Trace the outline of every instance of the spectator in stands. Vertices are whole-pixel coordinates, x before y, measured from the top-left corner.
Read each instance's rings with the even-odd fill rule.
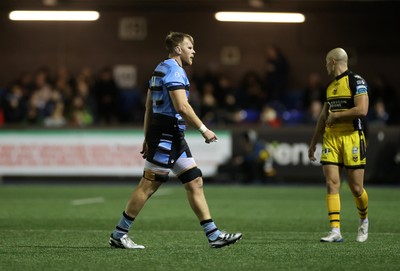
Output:
[[[29,99],[27,103],[27,109],[24,122],[27,124],[32,125],[38,125],[42,123],[43,117],[40,113],[33,99]]]
[[[83,81],[85,81],[89,88],[90,89],[92,89],[95,83],[95,80],[93,76],[92,71],[89,67],[85,67],[83,68],[82,68],[78,75]]]
[[[75,95],[72,101],[72,107],[70,112],[69,113],[69,122],[71,126],[85,127],[90,125],[93,124],[94,119],[92,114],[91,113],[88,109],[84,99],[81,95]]]
[[[23,71],[17,79],[17,85],[18,83],[21,87],[23,91],[23,96],[28,100],[32,94],[35,88],[34,79],[32,72],[27,71]]]
[[[232,158],[231,165],[231,169],[233,174],[232,178],[236,178],[241,182],[245,184],[258,183],[265,183],[269,177],[275,176],[275,170],[273,167],[272,157],[266,148],[265,142],[259,138],[257,133],[255,130],[249,129],[243,133],[240,139],[240,152]]]
[[[325,95],[325,91],[320,74],[315,72],[311,72],[308,77],[307,85],[303,90],[302,110],[305,114],[305,123],[315,124],[318,118],[323,106]]]
[[[400,124],[400,117],[398,113],[398,106],[400,103],[399,99],[400,97],[396,91],[389,83],[383,75],[377,74],[372,80],[370,84],[370,106],[372,110],[370,110],[369,119],[372,123],[389,124]]]
[[[369,118],[368,122],[370,125],[377,126],[386,126],[388,123],[390,116],[388,112],[387,111],[386,106],[382,99],[379,99],[373,104],[370,111],[371,111],[368,117]]]
[[[57,101],[55,101],[53,109],[51,113],[48,117],[45,118],[43,122],[46,127],[62,127],[66,125],[67,123],[66,119],[64,115],[64,104],[62,100],[61,99]]]
[[[80,73],[76,78],[75,83],[75,95],[80,96],[84,103],[85,107],[89,113],[90,115],[94,116],[94,115],[96,111],[96,102],[95,98],[91,92],[90,84],[90,80],[84,73]]]
[[[216,95],[218,106],[218,123],[225,124],[234,123],[233,115],[238,108],[237,99],[237,91],[228,77],[222,74],[219,78],[218,83]]]
[[[275,128],[281,127],[282,125],[282,120],[279,115],[276,109],[272,106],[268,104],[263,107],[263,108],[260,115],[260,120],[261,124],[267,126]]]
[[[304,120],[306,124],[316,124],[317,121],[321,111],[323,107],[323,103],[317,100],[313,100],[308,107],[304,110],[305,112],[305,116]]]
[[[265,87],[268,94],[268,100],[271,101],[277,100],[282,102],[284,100],[286,92],[288,88],[289,70],[289,64],[285,56],[279,47],[275,45],[271,45],[267,47],[265,52],[266,60]]]
[[[54,86],[55,91],[56,91],[60,94],[65,105],[68,107],[71,105],[73,96],[74,96],[74,89],[73,87],[75,79],[71,76],[69,72],[65,67],[61,67],[58,71],[55,79]]]
[[[260,111],[263,106],[266,102],[268,96],[263,86],[262,81],[259,75],[254,71],[247,71],[244,75],[240,84],[239,99],[239,106],[243,109],[254,109]]]
[[[2,107],[4,108],[4,118],[6,123],[12,123],[14,124],[23,122],[25,117],[26,109],[26,101],[23,95],[23,91],[22,87],[18,84],[13,84],[7,92],[6,90]]]
[[[189,103],[192,105],[193,109],[198,116],[201,116],[202,98],[202,96],[198,87],[198,85],[197,81],[193,80],[191,81],[190,90]]]
[[[49,74],[48,70],[44,69],[40,69],[35,76],[34,81],[35,86],[32,94],[30,98],[30,105],[36,108],[36,112],[39,116],[40,119],[42,119],[49,114],[47,106],[52,96],[53,89],[50,78],[49,79]]]
[[[96,99],[97,108],[96,117],[96,123],[102,123],[111,124],[117,120],[117,99],[119,94],[119,90],[114,80],[112,71],[112,67],[104,67],[101,71],[95,83],[93,90],[94,96]]]
[[[46,110],[47,112],[45,116],[43,116],[43,123],[46,127],[47,126],[53,125],[54,126],[60,125],[64,122],[61,120],[63,117],[65,122],[64,113],[64,103],[61,92],[60,92],[56,89],[55,88],[52,92],[51,98],[49,100],[46,105]],[[61,102],[62,106],[61,108],[60,104]],[[60,112],[62,116],[58,116],[60,115]]]
[[[209,125],[215,123],[217,118],[216,111],[218,104],[215,95],[216,89],[215,91],[215,86],[212,82],[208,81],[203,84],[202,91],[202,97],[201,114],[201,118],[205,124]]]

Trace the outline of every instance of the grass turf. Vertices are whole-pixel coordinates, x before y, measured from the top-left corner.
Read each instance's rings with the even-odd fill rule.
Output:
[[[367,187],[370,200],[370,235],[367,242],[358,244],[355,240],[358,223],[356,207],[349,190],[343,185],[342,198],[342,233],[345,243],[320,243],[319,238],[327,233],[329,226],[325,206],[325,187],[223,186],[206,186],[205,190],[213,217],[219,227],[230,232],[243,232],[243,240],[234,245],[220,249],[210,249],[201,228],[186,200],[185,190],[180,186],[165,185],[150,200],[134,224],[131,236],[135,242],[146,246],[145,250],[131,250],[113,249],[108,246],[108,237],[118,221],[133,187],[126,186],[101,186],[97,185],[75,186],[0,186],[0,270],[169,270],[361,270],[400,270],[400,218],[398,210],[400,203],[400,188],[389,188]]]

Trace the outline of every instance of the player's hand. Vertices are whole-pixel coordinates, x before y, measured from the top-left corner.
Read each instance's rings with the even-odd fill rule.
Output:
[[[142,147],[142,151],[139,153],[141,153],[143,158],[146,159],[147,157],[148,146],[146,141],[144,141]]]
[[[314,162],[315,161],[316,161],[315,155],[314,155],[316,150],[316,146],[314,145],[310,145],[309,149],[308,150],[308,156],[310,160]]]
[[[337,114],[336,112],[332,112],[330,109],[328,112],[328,116],[325,123],[328,127],[332,127],[332,126],[337,120],[338,119]]]
[[[218,138],[215,133],[211,130],[207,129],[209,130],[206,131],[202,134],[205,139],[205,143],[209,144],[210,143],[214,142],[218,142]]]

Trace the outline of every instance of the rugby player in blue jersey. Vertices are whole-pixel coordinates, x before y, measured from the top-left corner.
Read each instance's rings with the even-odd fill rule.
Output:
[[[193,37],[187,34],[176,32],[171,32],[166,36],[165,43],[168,54],[168,58],[159,64],[155,69],[149,82],[149,88],[147,94],[144,122],[144,131],[145,137],[142,152],[145,162],[143,176],[128,201],[125,209],[117,226],[110,236],[109,243],[112,247],[132,249],[143,249],[144,247],[133,242],[128,235],[133,222],[147,201],[163,183],[167,182],[171,171],[176,175],[186,189],[189,203],[200,223],[208,240],[209,246],[213,248],[220,248],[235,243],[243,237],[241,233],[230,234],[219,230],[212,219],[204,193],[203,186],[202,172],[197,166],[185,139],[184,134],[187,125],[196,128],[204,138],[206,143],[216,142],[218,138],[215,133],[204,125],[188,102],[190,84],[185,71],[182,67],[192,65],[195,54]]]

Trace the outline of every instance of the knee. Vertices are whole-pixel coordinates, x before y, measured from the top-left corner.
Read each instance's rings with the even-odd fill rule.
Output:
[[[194,168],[191,168],[179,175],[178,177],[183,184],[185,184],[191,182],[199,182],[199,178],[202,183],[202,174],[201,170],[197,167],[192,167]]]
[[[340,186],[340,180],[336,180],[335,178],[326,178],[326,184],[328,187],[333,189],[341,187]]]
[[[152,196],[158,189],[160,185],[161,184],[153,181],[150,181],[144,178],[143,177],[137,189],[143,194],[147,196],[148,198]]]
[[[364,189],[362,185],[354,184],[350,184],[350,189],[354,197],[360,197],[362,194]]]
[[[340,181],[334,180],[336,179],[327,178],[326,181],[327,190],[328,194],[335,194],[339,193],[340,187]]]
[[[184,185],[186,190],[189,192],[195,192],[203,189],[203,181],[202,177],[198,177],[193,180],[189,182]]]

